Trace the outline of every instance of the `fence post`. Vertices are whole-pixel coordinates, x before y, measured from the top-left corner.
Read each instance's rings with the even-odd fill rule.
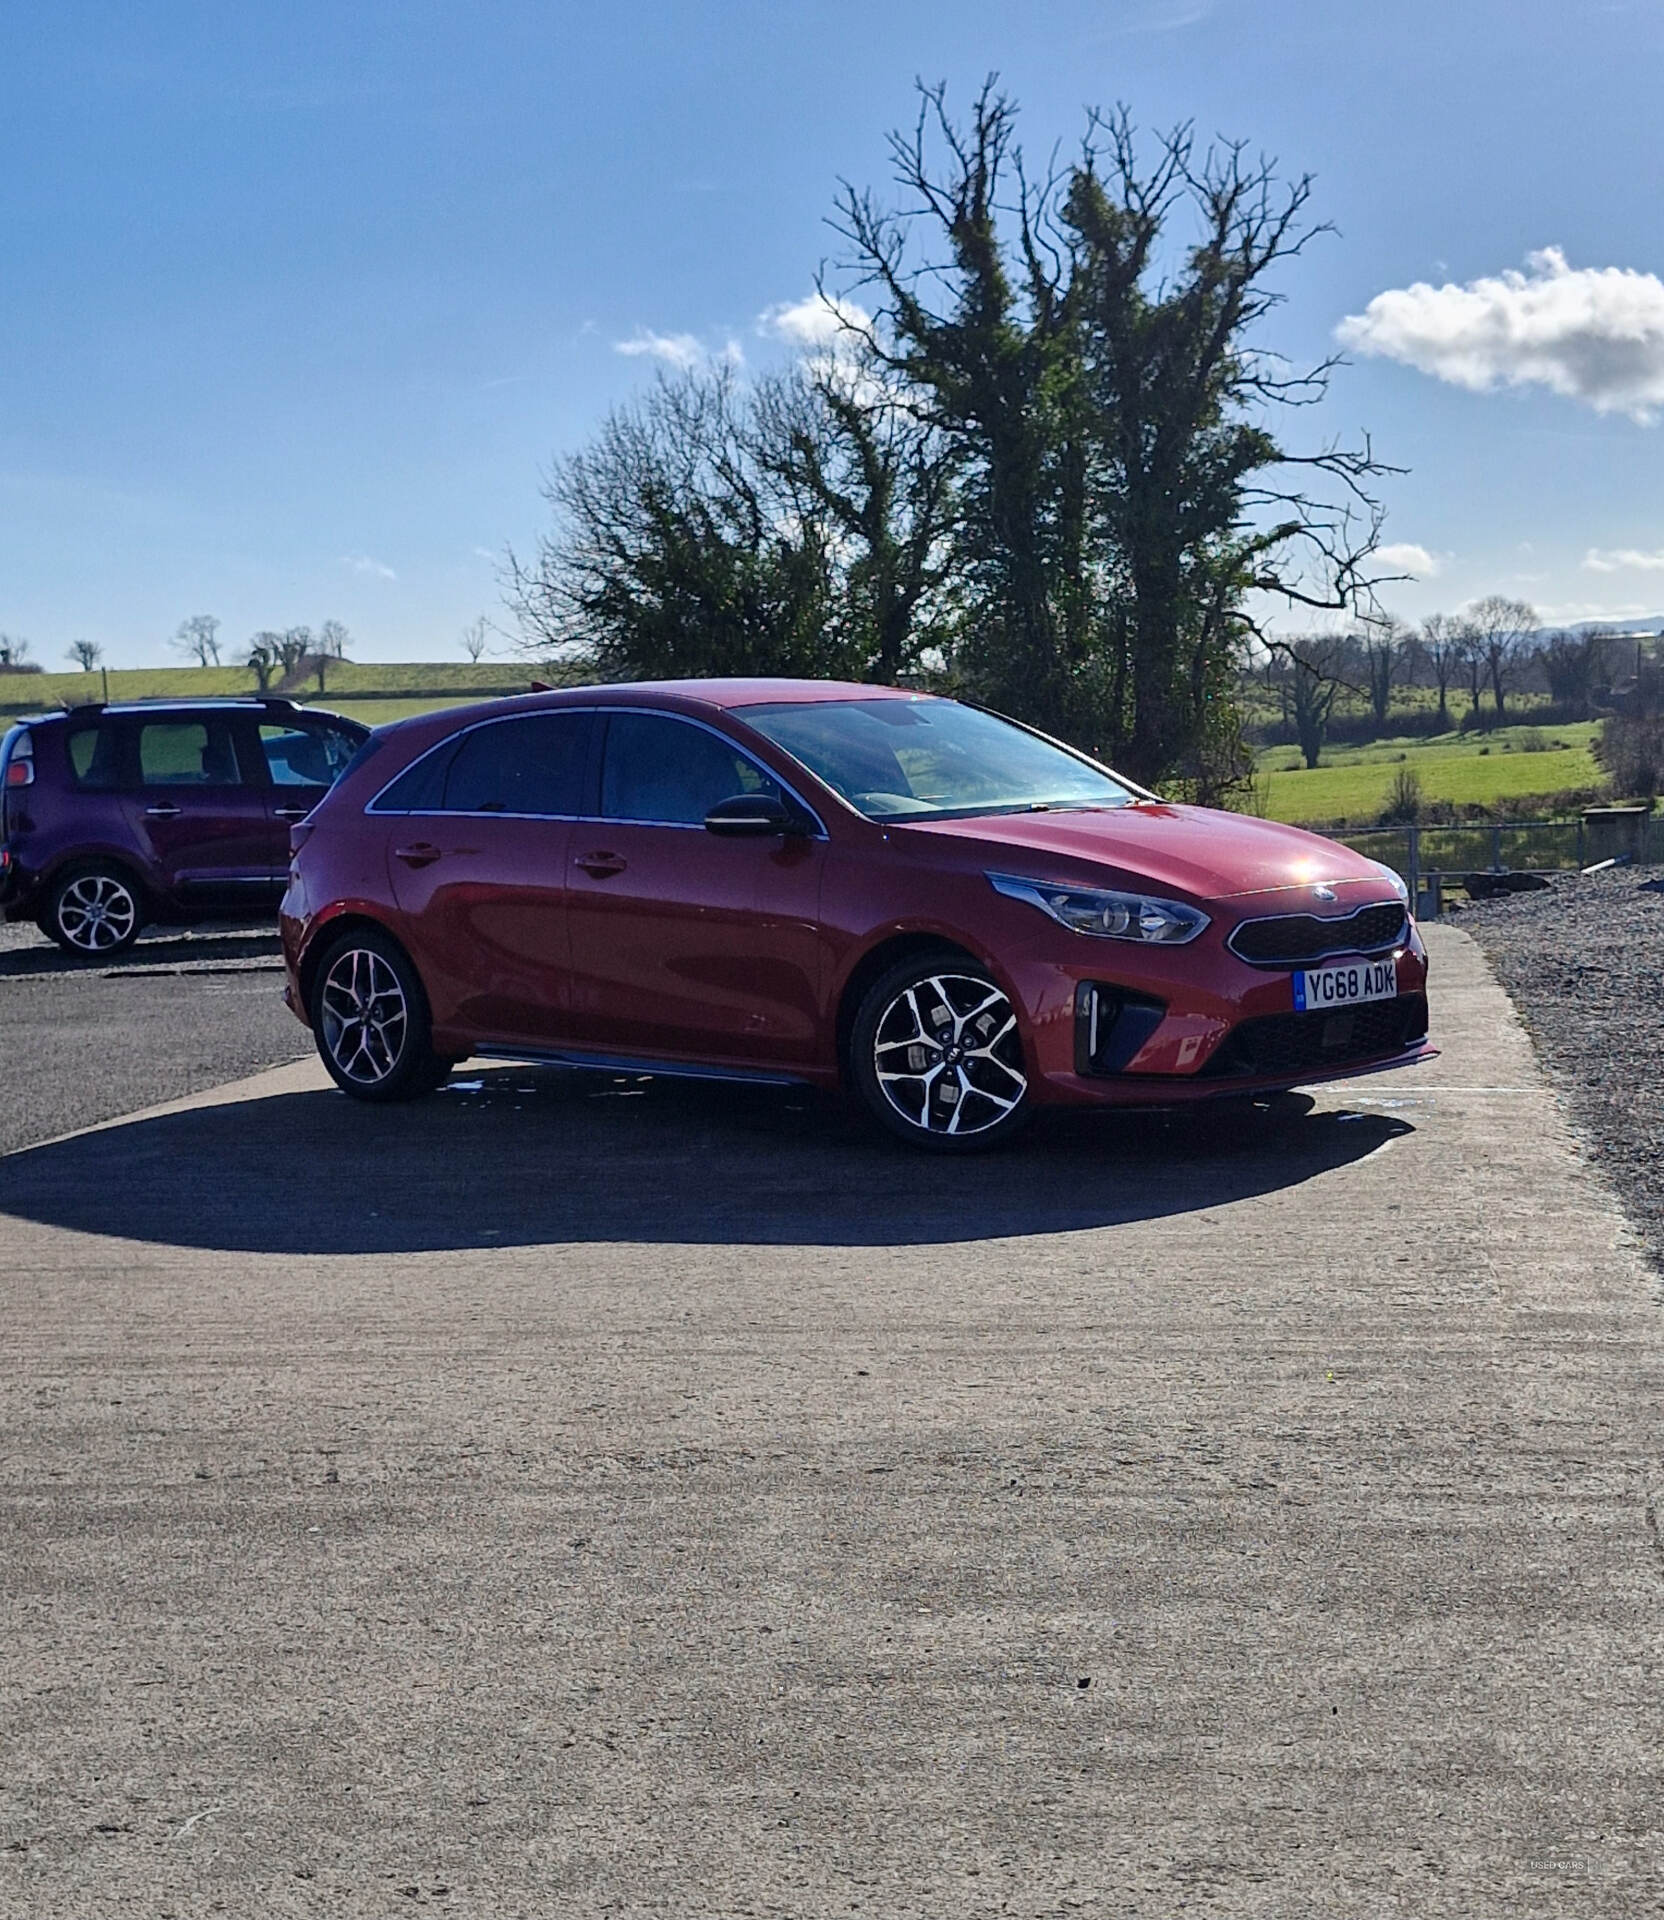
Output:
[[[1576,866],[1580,872],[1585,864],[1585,829],[1583,820],[1579,817],[1576,826]]]
[[[1496,872],[1502,872],[1502,829],[1500,824],[1495,824],[1492,829],[1492,848],[1491,871]]]
[[[1418,911],[1420,898],[1420,868],[1419,825],[1411,824],[1408,828],[1408,857],[1409,873],[1408,877],[1412,913]]]

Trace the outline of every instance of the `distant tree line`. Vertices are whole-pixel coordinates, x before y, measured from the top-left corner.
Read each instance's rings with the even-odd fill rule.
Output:
[[[581,658],[602,676],[780,673],[926,683],[977,698],[1097,752],[1144,781],[1177,780],[1206,797],[1244,775],[1237,679],[1264,599],[1348,615],[1370,610],[1380,523],[1372,449],[1289,446],[1273,426],[1325,392],[1331,363],[1294,371],[1260,339],[1280,274],[1316,236],[1309,179],[1284,180],[1236,144],[1199,151],[1188,128],[1143,142],[1125,115],[1089,115],[1076,158],[1035,177],[1016,143],[1016,108],[990,81],[959,123],[938,88],[922,89],[917,124],[889,142],[900,208],[846,187],[832,222],[844,245],[837,289],[821,282],[820,339],[794,370],[749,383],[728,365],[683,374],[612,414],[589,446],[556,462],[545,485],[553,523],[533,553],[509,558],[507,593],[527,649]]]

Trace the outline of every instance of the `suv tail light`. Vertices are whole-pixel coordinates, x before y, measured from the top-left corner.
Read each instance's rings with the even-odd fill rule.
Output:
[[[32,757],[15,755],[6,767],[5,785],[8,789],[26,787],[34,782],[34,765]]]

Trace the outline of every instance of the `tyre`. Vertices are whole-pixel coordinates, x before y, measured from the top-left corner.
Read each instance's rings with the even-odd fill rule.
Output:
[[[309,1010],[318,1055],[337,1085],[356,1098],[375,1103],[416,1098],[439,1087],[451,1067],[431,1050],[429,1009],[420,978],[406,953],[391,937],[372,929],[357,929],[339,936],[325,951],[314,973]]]
[[[872,1117],[890,1133],[926,1151],[959,1152],[984,1150],[1008,1140],[1031,1117],[1030,1085],[1017,1014],[1006,993],[980,965],[962,954],[946,953],[906,959],[881,977],[866,993],[853,1024],[850,1045],[850,1077]]]
[[[142,891],[133,879],[116,865],[86,864],[63,874],[54,882],[39,921],[42,931],[68,953],[85,958],[106,958],[126,950],[134,943],[145,921]]]

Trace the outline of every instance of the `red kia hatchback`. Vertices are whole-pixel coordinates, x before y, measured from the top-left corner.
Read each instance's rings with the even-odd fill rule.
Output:
[[[851,1088],[888,1130],[919,1145],[950,1150],[993,1145],[1041,1105],[1165,1106],[1375,1071],[1427,1058],[1426,958],[1397,875],[1348,848],[1285,825],[1162,801],[1083,756],[1008,720],[950,700],[864,685],[736,679],[586,688],[455,710],[386,728],[299,828],[281,915],[292,1009],[312,1027],[323,1062],[341,1087],[364,1100],[399,1099],[433,1087],[466,1054],[635,1071]]]

